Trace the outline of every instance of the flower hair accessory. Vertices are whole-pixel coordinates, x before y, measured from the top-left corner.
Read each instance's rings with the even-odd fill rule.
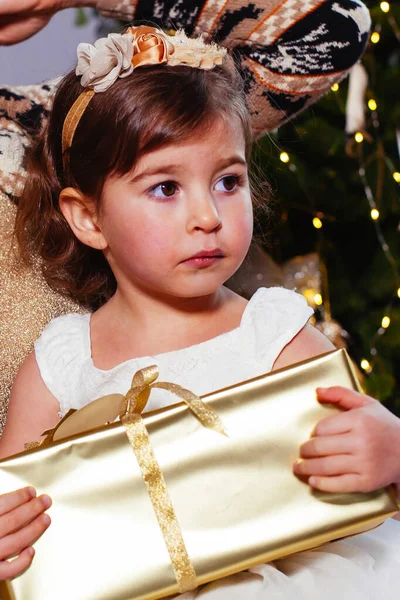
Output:
[[[71,147],[75,131],[84,112],[94,94],[104,92],[119,78],[123,78],[130,75],[135,68],[165,64],[172,66],[182,65],[207,70],[221,64],[227,53],[226,49],[213,43],[206,44],[201,36],[196,38],[188,38],[182,29],[173,35],[169,35],[158,28],[146,26],[129,27],[123,34],[109,34],[107,38],[102,38],[96,41],[94,45],[83,43],[79,44],[77,50],[78,60],[76,70],[76,75],[81,76],[81,85],[86,89],[77,99],[68,112],[63,126],[62,137],[62,150],[63,154]]]

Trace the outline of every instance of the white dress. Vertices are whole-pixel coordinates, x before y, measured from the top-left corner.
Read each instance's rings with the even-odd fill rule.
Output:
[[[262,289],[256,292],[246,307],[239,327],[227,333],[191,347],[154,356],[147,356],[129,360],[107,371],[96,368],[91,358],[90,337],[90,315],[70,314],[56,318],[48,325],[35,345],[35,353],[41,375],[47,387],[60,402],[60,416],[72,408],[80,408],[96,398],[111,393],[125,393],[129,389],[133,374],[145,366],[157,364],[160,372],[159,380],[175,382],[202,395],[270,371],[281,350],[305,325],[312,313],[302,296],[281,288]],[[269,564],[265,564],[202,586],[196,590],[179,596],[180,600],[398,600],[400,596],[400,522],[390,519],[377,529],[348,539],[328,544],[316,550],[304,552]],[[152,410],[175,402],[167,393],[162,391],[155,398],[151,396],[146,410]]]

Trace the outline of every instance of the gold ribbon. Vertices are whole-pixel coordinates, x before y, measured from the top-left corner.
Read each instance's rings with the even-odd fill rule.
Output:
[[[186,548],[181,529],[171,501],[163,474],[155,455],[148,432],[141,415],[148,401],[152,388],[164,389],[174,394],[184,401],[202,425],[218,433],[227,435],[221,420],[215,411],[209,407],[197,396],[188,390],[178,385],[165,382],[156,382],[159,372],[157,366],[153,365],[137,371],[133,377],[130,389],[122,399],[120,410],[120,419],[125,428],[128,439],[135,454],[143,479],[166,545],[180,594],[197,588],[197,577]],[[53,437],[58,428],[76,411],[71,409],[55,427],[44,432],[45,439],[39,442],[35,442],[25,445],[26,449],[50,445],[53,441]]]
[[[152,388],[164,389],[176,395],[185,402],[190,409],[203,425],[219,433],[226,434],[222,421],[212,408],[206,406],[200,398],[188,390],[178,385],[164,382],[155,382],[159,374],[157,366],[154,365],[140,370],[134,375],[131,386],[121,405],[120,418],[126,429],[127,435],[136,457],[168,551],[180,594],[197,588],[197,579],[195,571],[188,554],[180,527],[169,495],[164,477],[153,450],[148,432],[140,414],[145,408]]]
[[[151,365],[136,372],[132,380],[131,388],[122,401],[120,413],[120,418],[127,414],[137,413],[141,414],[146,406],[152,388],[164,389],[177,396],[184,401],[202,425],[218,433],[227,435],[222,422],[218,415],[213,409],[209,407],[196,395],[190,391],[176,384],[164,382],[155,382],[159,374],[157,365]]]
[[[189,557],[178,520],[176,516],[163,474],[154,453],[147,429],[142,418],[139,414],[127,414],[121,420],[125,427],[128,438],[136,457],[138,463],[164,539],[168,551],[180,594],[194,589],[198,586],[196,573]]]
[[[42,433],[42,436],[45,436],[43,440],[36,441],[25,443],[24,446],[25,450],[29,450],[34,449],[40,447],[44,447],[52,444],[54,435],[59,428],[72,414],[76,412],[76,409],[70,409],[64,416],[57,424],[56,426],[50,429],[46,430]]]
[[[62,132],[62,152],[63,158],[66,151],[70,148],[78,125],[83,114],[94,95],[94,90],[88,89],[81,93],[71,107],[64,121]]]

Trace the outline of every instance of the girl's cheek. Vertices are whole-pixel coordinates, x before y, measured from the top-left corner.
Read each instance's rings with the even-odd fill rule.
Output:
[[[251,240],[253,233],[253,212],[251,204],[250,206],[246,206],[242,213],[242,217],[237,219],[237,223],[238,231],[243,238]]]
[[[133,252],[141,254],[145,257],[148,256],[152,257],[156,256],[161,257],[169,255],[171,251],[176,245],[176,237],[171,230],[158,220],[152,223],[138,223],[126,237],[126,246]]]

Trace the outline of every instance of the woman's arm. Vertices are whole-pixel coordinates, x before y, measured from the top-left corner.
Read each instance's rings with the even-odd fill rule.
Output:
[[[26,39],[41,29],[58,10],[75,6],[94,6],[106,15],[128,21],[145,20],[165,28],[184,28],[188,34],[202,34],[207,38],[213,38],[234,51],[246,80],[246,87],[253,118],[253,129],[257,135],[273,130],[312,103],[329,90],[332,84],[342,79],[361,56],[368,40],[370,24],[369,10],[358,0],[304,0],[300,3],[293,0],[249,0],[243,2],[236,0],[166,0],[162,2],[155,0],[4,0],[0,5],[0,44],[10,44]]]
[[[340,81],[363,54],[369,36],[370,16],[367,7],[358,0],[306,0],[299,2],[292,0],[196,0],[176,1],[138,0],[135,12],[134,19],[146,19],[167,28],[184,28],[188,34],[203,34],[232,49],[244,74],[255,135],[259,136],[276,128],[329,91],[333,83]],[[121,0],[118,5],[127,4],[132,0]],[[110,4],[113,0],[103,0]]]

